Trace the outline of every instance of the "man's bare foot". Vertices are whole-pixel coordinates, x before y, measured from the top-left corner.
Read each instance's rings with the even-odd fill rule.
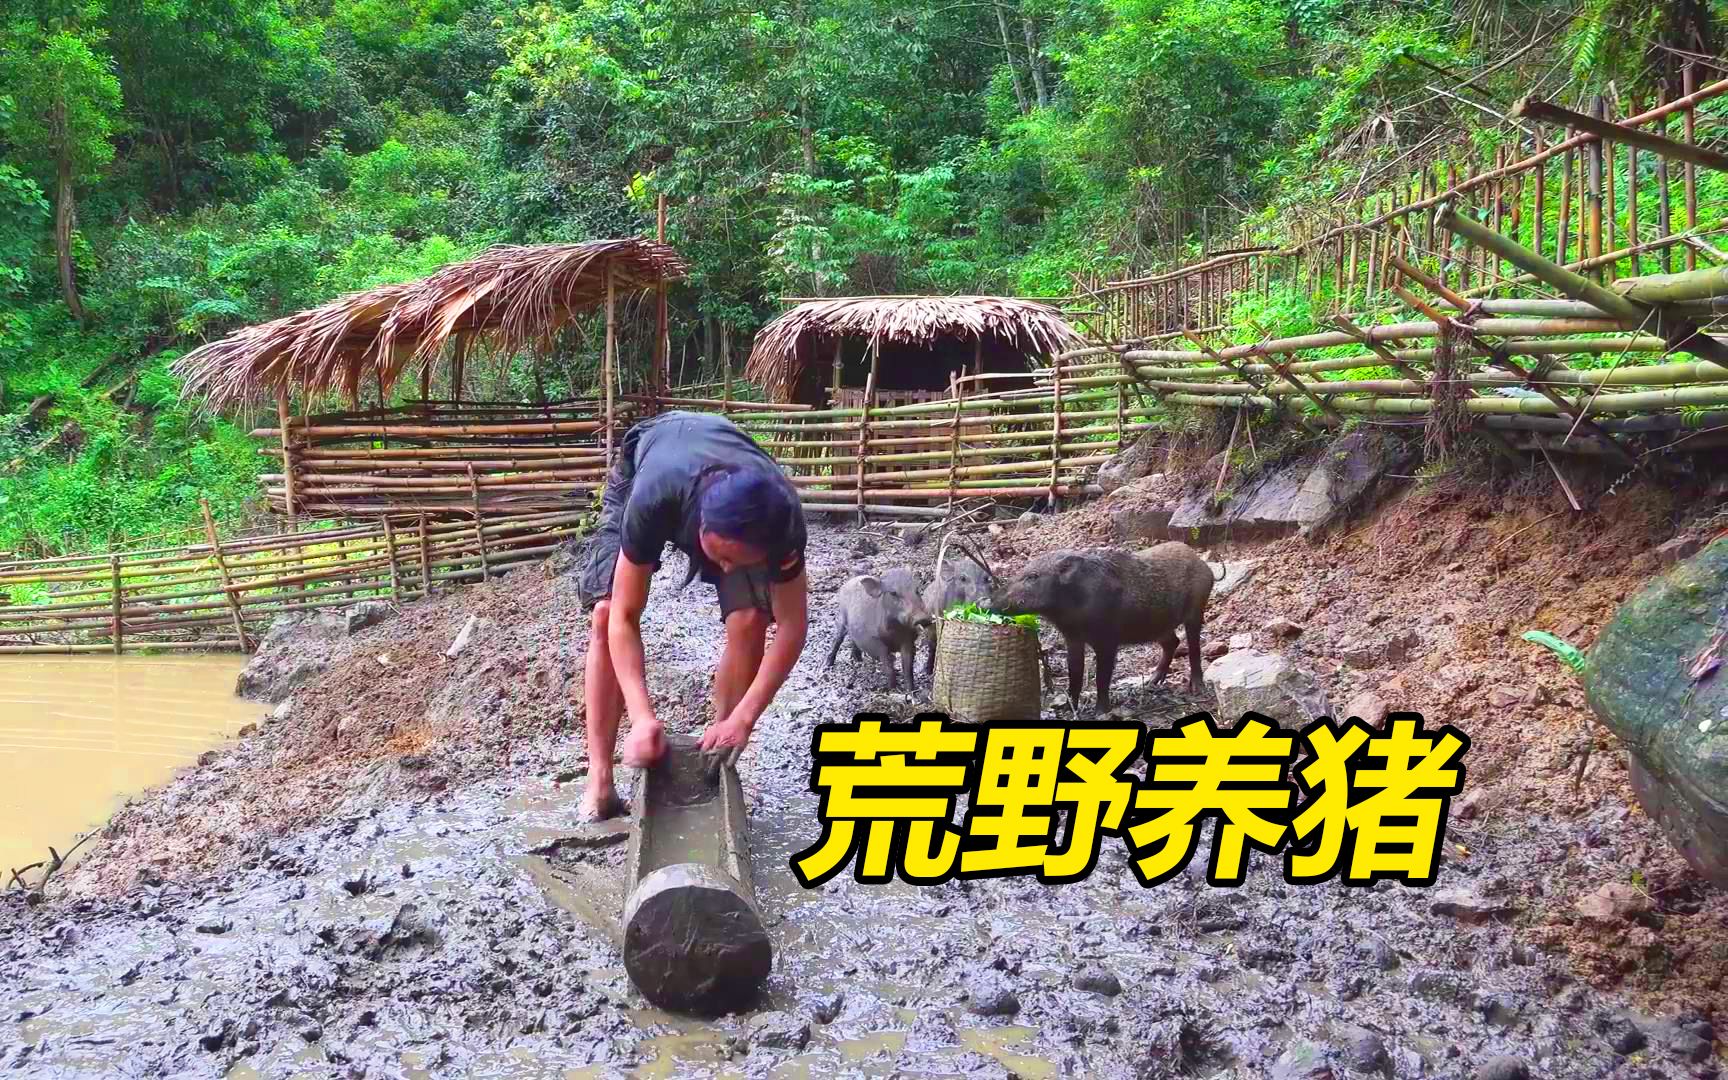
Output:
[[[625,815],[626,807],[614,788],[608,786],[603,790],[592,783],[581,800],[579,818],[585,822],[598,822]]]
[[[637,768],[648,768],[660,761],[666,754],[669,748],[662,727],[658,725],[648,726],[634,726],[622,745],[622,759],[625,765]]]

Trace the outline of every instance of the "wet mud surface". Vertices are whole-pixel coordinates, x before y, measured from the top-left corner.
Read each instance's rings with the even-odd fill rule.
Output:
[[[1493,632],[1482,567],[1510,577],[1536,570],[1480,563],[1495,535],[1462,542],[1471,582],[1451,586],[1454,620],[1425,626],[1442,574],[1402,599],[1373,601],[1362,586],[1410,571],[1378,558],[1372,534],[1321,556],[1297,540],[1231,556],[1266,559],[1214,611],[1208,637],[1255,632],[1275,614],[1307,621],[1292,649],[1324,677],[1338,703],[1370,687],[1472,734],[1472,812],[1455,815],[1436,888],[1287,886],[1272,858],[1254,858],[1243,888],[1208,887],[1201,857],[1170,883],[1144,890],[1111,840],[1087,881],[1053,887],[1022,879],[863,887],[844,875],[810,892],[796,885],[786,861],[819,835],[808,772],[811,725],[873,709],[908,718],[928,701],[883,691],[885,671],[820,668],[833,620],[823,601],[852,573],[934,563],[936,548],[812,523],[812,629],[803,659],[741,760],[755,888],[776,947],[775,968],[761,1000],[717,1022],[698,1022],[651,1011],[627,980],[616,944],[627,836],[618,824],[575,825],[586,760],[571,695],[585,626],[566,559],[418,606],[358,635],[257,734],[127,808],[36,906],[15,890],[0,896],[0,1068],[21,1076],[393,1076],[1470,1077],[1505,1054],[1539,1078],[1716,1076],[1713,993],[1728,966],[1722,901],[1695,886],[1630,800],[1615,753],[1605,741],[1579,795],[1568,793],[1572,747],[1592,731],[1575,688]],[[675,593],[683,566],[675,555],[657,577],[644,628],[652,688],[673,731],[699,732],[721,635],[711,588]],[[1130,715],[1159,727],[1211,704],[1146,682],[1157,653],[1125,648],[1115,683]],[[1400,665],[1332,667],[1340,635],[1400,632],[1408,622],[1424,644]],[[1573,913],[1584,894],[1636,871],[1649,902],[1625,919],[1591,924]],[[1066,519],[985,540],[1004,565],[1069,538],[1085,523]],[[1541,704],[1484,705],[1501,682],[1539,687]],[[1616,578],[1574,616],[1590,625],[1615,602]],[[443,655],[470,614],[482,618],[473,644],[455,660]],[[1650,538],[1603,535],[1632,546],[1624,577]],[[1411,559],[1426,541],[1406,524],[1399,533]],[[1435,508],[1424,529],[1452,521]]]

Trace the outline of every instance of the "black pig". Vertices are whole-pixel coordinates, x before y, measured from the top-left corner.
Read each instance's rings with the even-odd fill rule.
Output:
[[[1035,613],[1049,620],[1063,635],[1068,649],[1069,700],[1076,709],[1084,679],[1085,646],[1092,645],[1095,655],[1098,710],[1110,711],[1109,691],[1119,646],[1155,642],[1163,645],[1163,656],[1152,681],[1161,682],[1166,676],[1177,646],[1176,628],[1185,627],[1190,659],[1189,690],[1198,691],[1201,681],[1200,630],[1215,579],[1208,564],[1190,548],[1178,542],[1166,542],[1137,555],[1116,547],[1050,552],[1031,560],[1012,581],[991,596],[990,607],[1004,614]]]

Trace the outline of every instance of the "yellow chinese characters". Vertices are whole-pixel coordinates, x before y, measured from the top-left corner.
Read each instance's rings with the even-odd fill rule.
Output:
[[[1374,731],[1355,718],[1342,725],[1321,719],[1293,735],[1251,712],[1230,730],[1220,729],[1206,713],[1189,717],[1173,729],[1148,731],[1133,723],[1000,723],[973,727],[928,713],[905,725],[874,715],[820,727],[813,736],[812,790],[820,795],[821,838],[791,859],[794,873],[806,888],[817,887],[852,863],[857,882],[933,884],[951,879],[1026,874],[1048,883],[1078,881],[1092,872],[1105,836],[1127,844],[1140,883],[1153,887],[1181,871],[1195,853],[1205,819],[1213,819],[1207,878],[1216,887],[1242,884],[1249,850],[1283,856],[1284,879],[1294,884],[1323,881],[1341,872],[1346,884],[1365,885],[1387,877],[1418,886],[1433,883],[1449,799],[1462,791],[1467,738],[1449,726],[1427,733],[1418,714],[1394,713],[1385,731]],[[958,827],[954,815],[963,797],[967,806]],[[1143,757],[1144,779],[1130,770]]]

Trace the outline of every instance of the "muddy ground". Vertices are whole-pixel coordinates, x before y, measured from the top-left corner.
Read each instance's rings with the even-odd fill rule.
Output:
[[[927,702],[879,691],[879,672],[821,671],[833,617],[822,599],[856,570],[934,562],[934,546],[812,525],[812,628],[805,656],[741,762],[757,887],[778,951],[764,1001],[715,1023],[693,1022],[650,1011],[629,983],[608,933],[620,897],[553,874],[560,865],[600,881],[624,854],[600,829],[573,824],[585,757],[573,695],[584,626],[568,557],[420,605],[337,643],[333,662],[259,730],[126,808],[36,905],[15,889],[0,896],[0,1067],[27,1076],[1171,1076],[1714,1077],[1721,977],[1728,968],[1728,902],[1705,890],[1632,803],[1622,755],[1590,719],[1571,675],[1518,634],[1539,627],[1586,644],[1620,600],[1657,569],[1653,549],[1675,533],[1677,512],[1660,492],[1628,490],[1582,516],[1539,499],[1464,498],[1444,490],[1406,493],[1376,514],[1317,541],[1291,539],[1229,552],[1232,561],[1261,560],[1211,614],[1209,640],[1247,632],[1319,673],[1339,705],[1365,689],[1472,735],[1468,780],[1435,889],[1285,885],[1273,859],[1257,858],[1242,889],[1207,887],[1200,859],[1167,885],[1143,890],[1111,841],[1090,879],[1056,888],[1012,878],[923,888],[860,886],[844,876],[808,893],[792,881],[786,859],[817,836],[808,760],[810,725],[870,708],[909,717]],[[658,576],[644,628],[652,687],[674,730],[699,731],[719,635],[711,588],[675,595],[683,560],[674,555]],[[981,539],[999,567],[1066,542],[1108,542],[1128,495]],[[1211,703],[1144,683],[1154,650],[1125,649],[1116,682],[1133,716],[1158,727]],[[1634,884],[1636,896],[1611,912],[1580,913],[1577,903],[1606,883]],[[481,619],[468,649],[452,661],[444,653],[471,614]],[[1276,642],[1261,628],[1280,615],[1303,631]],[[1396,664],[1374,648],[1396,637],[1409,647]]]

